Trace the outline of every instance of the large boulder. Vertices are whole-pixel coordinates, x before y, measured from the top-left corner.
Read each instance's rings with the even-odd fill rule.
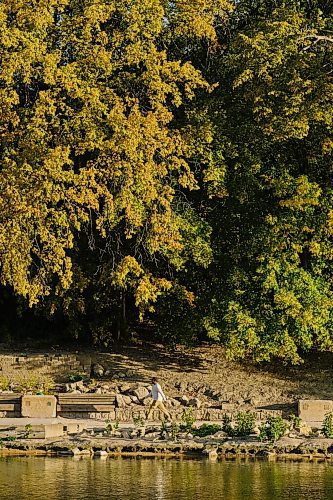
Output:
[[[92,372],[93,370],[93,375],[96,377],[101,377],[103,376],[105,371],[102,365],[98,364],[94,364],[93,367]]]
[[[125,400],[124,401],[124,396],[120,394],[116,394],[116,404],[118,408],[123,408],[127,406]]]
[[[189,400],[188,405],[193,407],[194,408],[198,409],[200,408],[202,404],[200,400],[197,398],[193,398]]]
[[[178,398],[177,398],[180,402],[183,405],[187,406],[189,402],[189,400],[188,396],[184,395],[182,396]]]
[[[126,383],[122,384],[119,388],[120,392],[123,394],[129,392],[131,389],[131,385]]]
[[[132,401],[131,397],[126,395],[122,395],[122,398],[126,405],[130,405],[132,402]]]
[[[142,401],[149,396],[150,392],[146,387],[140,386],[138,387],[132,391],[132,394],[137,397],[139,401]]]

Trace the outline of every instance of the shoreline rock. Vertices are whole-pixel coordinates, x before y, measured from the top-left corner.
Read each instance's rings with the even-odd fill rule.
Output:
[[[317,460],[333,460],[333,439],[301,439],[284,438],[274,444],[242,440],[215,440],[209,439],[199,442],[195,440],[181,440],[177,441],[165,440],[155,441],[141,438],[135,439],[105,438],[89,439],[81,439],[49,441],[35,439],[23,440],[15,442],[3,442],[0,451],[0,457],[8,455],[15,456],[67,456],[79,458],[88,457],[137,456],[148,457],[161,456],[165,457],[204,458],[212,460],[230,458],[268,459]]]

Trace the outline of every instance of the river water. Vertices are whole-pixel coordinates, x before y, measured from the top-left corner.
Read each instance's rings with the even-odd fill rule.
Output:
[[[265,500],[287,499],[292,500],[308,499],[313,500],[333,500],[333,463],[328,463],[282,461],[276,462],[260,460],[225,460],[213,462],[207,460],[132,458],[90,459],[35,457],[0,457],[0,500],[59,500],[101,499],[152,500],[213,500],[217,499],[238,500],[242,499]]]

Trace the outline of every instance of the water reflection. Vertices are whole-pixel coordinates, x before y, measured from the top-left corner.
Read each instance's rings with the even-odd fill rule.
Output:
[[[201,460],[149,459],[131,459],[119,458],[104,460],[86,458],[79,460],[68,458],[19,457],[11,458],[2,457],[0,461],[0,498],[6,500],[45,499],[49,500],[80,499],[173,500],[212,500],[217,499],[240,500],[253,498],[257,500],[276,499],[298,500],[302,498],[324,500],[333,498],[333,467],[330,463],[249,461],[243,460],[210,462]]]

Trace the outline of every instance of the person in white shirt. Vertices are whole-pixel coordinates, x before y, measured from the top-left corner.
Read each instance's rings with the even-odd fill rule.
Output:
[[[153,411],[158,409],[168,420],[171,420],[171,416],[165,407],[164,402],[166,401],[166,397],[156,377],[153,377],[151,381],[152,383],[151,396],[153,399],[146,416],[147,420],[151,418]]]

